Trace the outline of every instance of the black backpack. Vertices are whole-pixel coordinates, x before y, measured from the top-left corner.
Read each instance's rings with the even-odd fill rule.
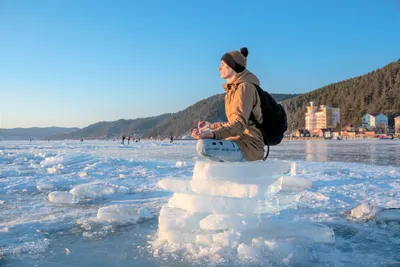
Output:
[[[265,155],[264,160],[268,157],[269,153],[269,146],[273,146],[277,145],[283,140],[284,134],[287,130],[287,118],[286,113],[282,105],[277,103],[275,99],[267,92],[263,90],[259,85],[253,84],[256,88],[260,98],[261,103],[261,107],[263,118],[263,122],[260,124],[257,123],[255,119],[252,119],[256,126],[261,132],[263,136],[264,143],[268,148],[266,156]],[[251,119],[253,115],[251,113],[250,118]]]

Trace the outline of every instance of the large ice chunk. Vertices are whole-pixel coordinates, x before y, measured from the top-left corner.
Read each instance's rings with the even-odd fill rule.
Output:
[[[385,209],[380,211],[376,213],[375,219],[378,221],[391,222],[400,222],[400,209],[396,208],[392,208],[388,209]]]
[[[68,192],[64,191],[56,191],[49,193],[48,196],[49,201],[56,203],[67,204],[71,204],[78,203],[79,201],[79,197]]]
[[[53,185],[51,184],[47,184],[41,183],[43,184],[37,184],[36,188],[40,191],[47,191],[52,189],[53,187]]]
[[[310,222],[298,222],[281,218],[280,219],[274,218],[276,219],[269,219],[261,222],[258,228],[254,230],[250,230],[242,233],[241,240],[247,243],[251,242],[252,238],[256,236],[261,237],[265,239],[284,238],[298,238],[298,237],[307,239],[313,242],[326,243],[335,243],[335,236],[333,230],[329,227],[322,224],[314,224]]]
[[[70,191],[71,194],[77,195],[83,198],[85,197],[88,198],[100,198],[111,195],[116,194],[125,194],[129,193],[129,189],[127,187],[121,186],[122,187],[115,186],[111,186],[100,184],[81,184],[76,186],[72,189]]]
[[[259,212],[259,199],[250,199],[228,198],[224,197],[204,196],[178,193],[174,193],[174,195],[170,199],[168,203],[169,207],[177,208],[185,210],[191,213],[202,212],[216,213],[223,214],[253,214]],[[263,212],[274,212],[278,211],[277,207],[273,205],[268,203],[264,203],[263,208]]]
[[[272,178],[278,175],[286,174],[291,171],[291,162],[270,160],[272,161],[235,162],[225,163],[202,161],[197,161],[194,168],[193,180],[227,180],[232,182],[247,183],[251,183],[255,180]]]
[[[161,180],[157,185],[163,189],[179,193],[192,193],[202,195],[218,196],[238,198],[245,198],[264,197],[262,196],[273,194],[281,190],[282,178],[267,179],[258,181],[258,184],[242,184],[226,181],[189,180],[166,178]]]
[[[217,230],[234,229],[240,231],[254,228],[258,227],[259,222],[256,216],[247,216],[239,214],[210,214],[204,219],[200,221],[200,228],[204,230]]]
[[[260,199],[258,198],[247,199],[233,198],[210,196],[205,196],[177,193],[175,193],[170,199],[168,203],[169,207],[182,209],[191,213],[204,212],[222,214],[244,214],[267,213],[275,213],[281,210],[295,207],[301,195],[292,193],[279,193],[275,195]]]
[[[103,207],[99,209],[97,215],[97,219],[101,221],[105,221],[122,224],[135,223],[141,218],[148,218],[152,216],[147,209],[139,207],[136,205],[122,204],[114,205]]]
[[[348,219],[359,220],[368,220],[372,218],[377,211],[377,209],[370,204],[368,203],[362,203],[362,204],[345,212],[345,216],[346,215]]]
[[[200,229],[200,221],[206,217],[209,213],[190,213],[184,210],[175,208],[171,208],[164,204],[160,212],[159,221],[159,226],[158,224],[159,229],[167,230],[172,229],[191,230]]]

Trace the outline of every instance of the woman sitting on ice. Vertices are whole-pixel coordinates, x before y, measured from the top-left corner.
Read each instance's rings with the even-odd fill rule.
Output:
[[[199,139],[196,149],[199,155],[213,161],[217,161],[221,162],[225,161],[234,162],[262,160],[264,155],[264,143],[262,133],[255,126],[253,121],[248,119],[252,113],[252,119],[258,123],[262,123],[262,114],[260,100],[257,90],[254,84],[259,85],[259,81],[257,77],[246,69],[246,60],[248,53],[247,48],[241,48],[240,51],[234,51],[224,54],[221,59],[221,64],[219,70],[222,79],[226,79],[227,83],[222,85],[226,92],[225,99],[225,111],[228,122],[224,123],[218,122],[213,124],[203,121],[198,121],[198,128],[193,130],[192,135],[194,138]]]

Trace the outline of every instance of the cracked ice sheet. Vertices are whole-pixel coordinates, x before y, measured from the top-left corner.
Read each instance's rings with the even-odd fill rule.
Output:
[[[108,265],[130,266],[134,260],[145,266],[163,265],[156,261],[175,266],[193,263],[200,266],[209,261],[211,265],[240,266],[246,264],[237,259],[237,250],[228,251],[222,248],[225,238],[220,239],[222,245],[205,248],[184,244],[169,249],[161,245],[149,252],[146,235],[153,236],[157,229],[157,219],[151,220],[131,227],[115,228],[113,234],[88,242],[76,224],[77,220],[95,217],[100,207],[109,205],[140,202],[143,207],[152,206],[156,215],[163,204],[167,203],[171,193],[161,191],[155,184],[166,176],[192,176],[196,159],[195,142],[189,141],[175,143],[146,141],[129,146],[121,146],[118,141],[57,141],[9,142],[3,140],[0,144],[0,200],[5,202],[0,205],[0,246],[4,248],[6,262],[0,261],[7,266],[53,266],[55,261],[62,262],[66,265],[83,266]],[[287,211],[288,218],[313,221],[333,226],[336,242],[327,246],[302,243],[304,255],[316,260],[300,262],[300,266],[369,266],[373,264],[388,266],[398,258],[399,244],[398,230],[395,225],[388,224],[383,228],[374,222],[363,224],[344,221],[341,213],[364,202],[372,202],[380,207],[399,208],[400,190],[400,140],[382,141],[343,141],[333,143],[329,140],[320,142],[286,141],[274,148],[269,160],[278,157],[287,160],[295,160],[297,165],[297,175],[313,182],[313,186],[307,189],[299,203],[300,209]],[[113,194],[75,205],[53,204],[47,201],[48,190],[42,193],[35,186],[42,184],[53,184],[51,191],[69,191],[76,185],[89,183],[115,187],[126,186],[131,190],[129,194]],[[291,253],[296,257],[297,250],[290,245],[284,246],[285,242],[292,244],[291,240],[274,240],[268,240],[271,249],[283,248],[276,253],[272,252],[255,264],[278,266],[292,264]],[[55,173],[49,173],[40,164],[46,157],[63,157],[69,161],[50,164],[48,168],[61,164],[64,168]],[[309,157],[308,146],[318,146],[321,142],[327,150],[312,150],[314,157]],[[67,257],[63,252],[67,246],[72,253]],[[192,251],[191,256],[182,251]],[[239,252],[247,255],[245,249]],[[102,262],[94,262],[99,257]]]

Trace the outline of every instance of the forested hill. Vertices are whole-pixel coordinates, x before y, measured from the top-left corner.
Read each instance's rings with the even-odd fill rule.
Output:
[[[400,114],[400,59],[383,67],[364,75],[328,85],[319,89],[283,101],[283,104],[288,114],[289,128],[290,132],[295,129],[304,127],[305,123],[305,118],[306,106],[308,106],[310,101],[314,101],[316,105],[326,105],[340,108],[341,118],[341,125],[343,126],[349,123],[357,125],[361,125],[362,116],[368,113],[383,113],[392,119],[396,115]]]

